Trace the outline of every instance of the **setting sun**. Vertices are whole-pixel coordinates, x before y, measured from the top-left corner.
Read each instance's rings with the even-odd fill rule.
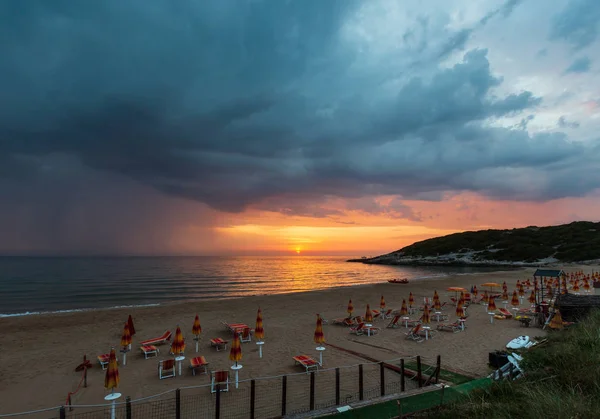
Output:
[[[296,253],[299,254],[300,254],[301,250],[299,247],[295,249]]]

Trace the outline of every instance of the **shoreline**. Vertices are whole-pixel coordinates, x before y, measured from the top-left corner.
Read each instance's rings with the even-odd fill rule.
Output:
[[[363,259],[349,259],[345,261],[348,263],[360,263],[368,265],[398,266],[419,267],[462,267],[485,268],[498,268],[498,270],[509,270],[523,268],[557,268],[566,266],[570,267],[577,266],[593,266],[599,264],[600,260],[593,259],[576,262],[568,262],[562,263],[558,261],[548,262],[527,262],[489,261],[469,262],[462,260],[449,261],[445,260],[439,261],[434,259],[408,260],[400,260],[380,259],[384,256],[376,256],[378,257]]]

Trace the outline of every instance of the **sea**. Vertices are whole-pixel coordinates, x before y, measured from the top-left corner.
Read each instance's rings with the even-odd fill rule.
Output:
[[[395,278],[407,278],[412,281],[443,278],[452,274],[469,274],[497,270],[497,268],[439,267],[415,267],[372,265],[345,262],[351,257],[329,256],[288,256],[266,257],[244,256],[240,257],[0,257],[0,317],[42,314],[43,313],[158,305],[177,302],[287,293],[379,283]]]

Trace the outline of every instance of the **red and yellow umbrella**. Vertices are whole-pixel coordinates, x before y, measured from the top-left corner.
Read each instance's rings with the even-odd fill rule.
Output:
[[[459,303],[456,307],[456,316],[459,317],[464,317],[464,310],[463,305]]]
[[[556,310],[552,319],[548,326],[552,329],[559,330],[559,329],[563,329],[564,326],[561,314],[559,310]]]
[[[529,303],[533,305],[536,301],[535,293],[532,289],[530,296],[529,297]]]
[[[130,314],[128,317],[128,322],[127,320],[129,327],[131,336],[134,336],[136,333],[132,317]]]
[[[242,355],[241,344],[239,334],[236,330],[234,333],[234,337],[233,341],[231,345],[229,357],[230,360],[235,362],[236,367],[238,362],[242,359]]]
[[[484,291],[484,293],[482,299],[483,302],[488,303],[489,301],[489,296],[487,291]]]
[[[130,327],[128,323],[125,323],[123,333],[121,339],[120,346],[125,350],[129,348],[129,346],[132,342],[132,337],[130,331]]]
[[[369,323],[373,321],[373,316],[369,305],[368,303],[366,307],[365,318],[365,322]]]
[[[382,294],[380,301],[380,309],[383,311],[385,309],[386,305],[386,303],[383,295]]]
[[[202,331],[202,329],[200,323],[199,316],[196,314],[193,325],[192,330],[192,334],[195,336],[194,339],[196,342],[196,352],[198,352],[199,338]]]
[[[579,292],[580,288],[579,284],[579,280],[578,279],[576,280],[575,281],[573,285],[573,291],[575,292]]]
[[[104,386],[107,390],[111,390],[111,392],[114,392],[114,389],[118,387],[120,381],[118,367],[116,357],[115,349],[113,347],[110,353],[108,366],[106,371],[105,378]]]
[[[475,297],[476,296],[478,295],[478,290],[476,285],[474,285],[472,289],[472,293]]]
[[[437,290],[434,290],[433,301],[434,303],[437,299],[438,302],[440,300],[439,295],[437,292]]]
[[[406,301],[407,300],[403,299],[401,308],[399,313],[401,316],[405,316],[409,313],[408,312]]]
[[[424,324],[428,324],[431,322],[430,319],[430,312],[429,308],[427,304],[425,304],[424,307],[423,314],[421,320],[422,323]]]
[[[590,284],[588,279],[587,278],[584,280],[583,287],[586,292],[588,292],[590,291]]]
[[[522,282],[518,287],[518,291],[519,297],[523,297],[525,293],[524,286]]]
[[[464,305],[465,303],[465,296],[464,292],[461,292],[460,297],[458,301],[458,303],[460,303]]]
[[[409,302],[408,300],[409,306],[410,307],[412,307],[414,304],[414,297],[412,293],[413,292],[410,292],[409,297]]]
[[[320,345],[324,343],[325,343],[325,338],[324,336],[321,317],[318,315],[317,319],[316,328],[314,334],[314,341],[315,343]]]
[[[507,289],[503,289],[503,292],[501,297],[503,301],[508,301],[509,298]]]
[[[490,292],[492,292],[492,288],[498,288],[503,286],[497,283],[491,282],[487,282],[483,284],[480,285],[483,287],[488,287],[490,288]]]
[[[439,298],[435,299],[434,297],[434,303],[433,301],[434,308],[436,311],[440,311],[441,309],[441,303]]]
[[[257,314],[255,329],[254,334],[256,338],[258,341],[262,341],[264,338],[263,320],[262,316],[262,312],[260,308],[259,307]]]
[[[494,297],[489,296],[488,308],[488,312],[494,312],[496,309],[495,300],[494,302]]]
[[[185,350],[185,344],[183,336],[181,330],[179,326],[177,326],[175,336],[171,345],[171,353],[176,356],[183,354]]]
[[[512,295],[511,304],[512,306],[516,307],[520,305],[518,295],[516,290],[514,290]]]
[[[507,291],[507,287],[508,288],[505,280],[502,285],[503,290],[506,291]]]
[[[351,317],[354,310],[353,304],[351,299],[350,299],[348,304],[347,311],[349,315],[349,317]]]

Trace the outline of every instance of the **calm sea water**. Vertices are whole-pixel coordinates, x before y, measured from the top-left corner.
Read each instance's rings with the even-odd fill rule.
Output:
[[[403,267],[368,265],[344,262],[349,257],[323,257],[292,256],[288,257],[152,257],[60,258],[8,257],[0,258],[0,316],[69,310],[88,309],[158,304],[177,301],[240,297],[253,295],[287,293],[382,282],[397,277],[406,277],[410,279],[443,277],[450,274],[481,272],[482,268]]]

